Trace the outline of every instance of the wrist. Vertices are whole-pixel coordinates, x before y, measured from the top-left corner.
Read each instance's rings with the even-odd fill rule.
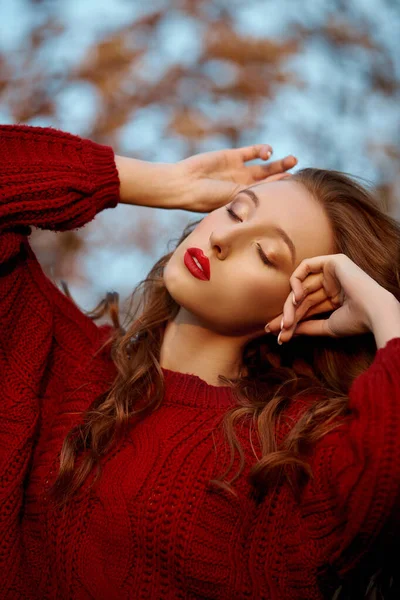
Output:
[[[381,296],[374,296],[374,301],[367,310],[370,331],[374,334],[376,344],[378,349],[384,347],[388,341],[394,338],[400,337],[400,304],[393,294],[392,294],[385,289]]]
[[[174,208],[174,203],[179,195],[179,178],[175,164],[159,163],[153,163],[132,158],[119,156],[115,155],[115,160],[120,182],[120,203],[159,208]]]

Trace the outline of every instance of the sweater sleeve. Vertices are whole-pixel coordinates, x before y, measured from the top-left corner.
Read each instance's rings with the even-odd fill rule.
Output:
[[[98,332],[97,326],[48,280],[37,261],[27,239],[31,226],[61,231],[83,226],[104,208],[116,206],[119,198],[119,180],[112,149],[57,130],[24,126],[0,126],[0,381],[1,387],[0,410],[0,597],[26,597],[17,593],[9,595],[5,592],[24,558],[24,541],[21,520],[25,511],[25,494],[33,465],[44,458],[35,454],[36,445],[64,401],[63,382],[68,381],[77,364],[84,364],[91,359]]]
[[[64,348],[71,348],[73,339],[83,340],[82,335],[89,339],[97,329],[91,320],[78,310],[45,276],[36,259],[27,239],[31,226],[61,231],[81,227],[103,209],[115,206],[119,199],[119,179],[112,148],[53,129],[24,126],[0,126],[0,374],[2,383],[16,375],[26,383],[34,396],[41,395],[41,378],[45,374],[56,328],[65,332]],[[18,388],[15,382],[10,384],[10,393]]]
[[[53,129],[25,126],[7,126],[0,126],[0,262],[4,262],[18,253],[23,236],[29,233],[29,226],[60,231],[77,228],[92,220],[96,214],[105,208],[117,206],[119,196],[119,181],[112,148]]]
[[[18,371],[20,375],[37,394],[40,388],[40,377],[45,371],[54,332],[54,322],[59,326],[63,320],[71,344],[73,326],[82,335],[91,336],[97,329],[91,320],[83,315],[45,276],[36,259],[27,239],[31,226],[58,231],[78,228],[93,219],[101,209],[115,207],[119,199],[119,179],[112,148],[54,129],[24,126],[0,126],[0,374],[2,378]]]
[[[344,510],[346,524],[338,545],[334,553],[332,562],[343,577],[371,547],[389,523],[394,523],[400,491],[400,337],[388,342],[386,346],[378,351],[371,367],[355,380],[350,391],[350,406],[352,410],[352,417],[345,426],[340,428],[340,442],[336,446],[332,461],[332,481],[341,506]]]

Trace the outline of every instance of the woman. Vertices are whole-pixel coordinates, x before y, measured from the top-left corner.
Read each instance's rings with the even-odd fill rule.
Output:
[[[400,479],[400,351],[399,227],[374,204],[368,192],[343,174],[308,169],[285,179],[284,173],[296,160],[246,167],[247,159],[269,159],[270,147],[262,146],[198,155],[175,165],[152,164],[113,155],[112,149],[53,129],[1,126],[1,359],[2,395],[0,423],[0,582],[1,598],[96,598],[206,598],[313,599],[330,597],[339,585],[367,584],[363,575],[379,568],[394,531]],[[185,232],[175,251],[159,260],[140,289],[140,303],[125,332],[119,325],[114,294],[91,316],[95,318],[109,308],[115,327],[98,327],[44,277],[27,240],[30,225],[57,230],[81,227],[101,210],[119,202],[210,212],[194,229]]]

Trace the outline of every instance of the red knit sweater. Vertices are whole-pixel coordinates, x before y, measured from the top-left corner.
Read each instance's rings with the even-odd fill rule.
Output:
[[[104,337],[104,331],[82,314],[44,275],[28,244],[29,225],[58,230],[78,228],[94,218],[95,214],[118,203],[119,185],[112,149],[52,129],[0,126],[0,365],[1,383],[0,418],[0,598],[97,600],[150,599],[320,599],[328,588],[329,573],[335,570],[345,576],[372,546],[394,511],[400,482],[400,339],[394,339],[378,352],[372,366],[354,382],[349,399],[355,415],[349,423],[325,436],[317,445],[310,461],[315,474],[297,505],[288,486],[284,483],[256,504],[246,477],[254,461],[246,425],[237,431],[247,459],[244,473],[234,485],[238,496],[211,492],[207,484],[225,466],[226,450],[217,423],[234,400],[228,388],[210,386],[197,377],[164,370],[166,392],[162,407],[133,428],[124,442],[107,456],[100,484],[89,493],[79,493],[63,511],[54,508],[46,494],[57,473],[58,454],[65,436],[98,394],[106,390],[116,373],[107,349],[94,356]],[[280,440],[289,426],[287,421],[277,433]]]

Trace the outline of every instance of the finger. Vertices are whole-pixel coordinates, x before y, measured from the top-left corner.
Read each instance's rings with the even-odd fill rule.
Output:
[[[319,320],[314,320],[304,321],[301,323],[299,323],[296,329],[296,335],[322,336],[336,337],[330,328],[328,323],[328,319],[323,319]]]
[[[280,331],[281,327],[280,328],[281,321],[283,317],[283,312],[276,317],[272,319],[268,322],[265,327],[265,331],[268,333],[272,333],[277,335]]]
[[[326,299],[326,293],[322,284],[323,280],[323,274],[313,274],[308,276],[303,286],[302,297],[301,301],[296,301],[295,292],[293,289],[289,297],[291,301],[286,303],[287,312],[285,313],[285,326],[288,328],[293,324],[295,315],[297,320],[303,316],[311,306],[319,303]],[[292,306],[297,307],[296,311],[292,310]]]
[[[316,275],[310,275],[306,280],[306,285],[303,286],[303,298],[301,302],[296,302],[293,290],[290,294],[283,308],[284,320],[284,328],[290,328],[296,319],[298,321],[304,316],[311,306],[318,304],[326,299],[327,296],[325,290],[322,285],[323,276],[321,273]]]
[[[323,276],[322,282],[328,297],[335,298],[339,298],[341,291],[341,286],[338,280],[333,276],[332,271],[334,268],[334,263],[330,265],[329,261],[335,261],[335,256],[319,256],[302,261],[298,267],[295,270],[290,279],[290,283],[295,295],[296,301],[300,301],[304,296],[304,291],[307,287],[306,278],[310,277],[311,274],[321,273]],[[330,268],[331,265],[333,269]]]
[[[232,151],[234,152],[238,152],[244,162],[245,162],[259,158],[263,160],[268,160],[271,156],[273,152],[272,147],[268,144],[260,144],[251,146],[243,147]]]
[[[303,307],[300,311],[301,315],[305,314],[312,304],[317,304],[326,299],[326,294],[322,284],[323,274],[320,273],[316,274],[312,274],[308,277],[304,286],[304,293],[302,302],[297,302],[296,306]],[[294,311],[292,307],[294,304],[294,295],[292,290],[285,301],[283,312],[268,323],[269,329],[272,332],[279,331],[282,318],[284,316],[284,325],[288,328],[292,325],[294,316]],[[307,304],[303,304],[307,296],[308,299]],[[317,296],[314,295],[316,291],[320,291]]]
[[[307,317],[324,312],[335,310],[339,305],[328,297],[324,288],[320,285],[319,289],[307,295],[302,301],[295,306],[293,302],[293,292],[290,293],[283,307],[283,312],[268,323],[268,332],[274,333],[278,334],[282,328],[289,332],[293,332],[298,322]],[[314,290],[317,286],[320,278],[318,275],[310,284]],[[291,337],[284,336],[285,341]]]
[[[302,284],[302,289],[303,295],[300,301],[297,301],[297,304],[303,303],[305,298],[310,296],[321,289],[326,297],[326,293],[323,287],[324,273],[317,273],[308,275]]]
[[[333,305],[331,301],[325,297],[325,299],[307,310],[302,306],[302,310],[296,310],[295,320],[293,322],[292,326],[287,328],[283,330],[280,336],[280,342],[287,342],[294,336],[298,334],[298,328],[301,323],[306,322],[302,319],[307,319],[315,315],[334,311],[337,307]]]
[[[301,321],[315,315],[329,312],[337,310],[338,306],[333,303],[331,299],[327,298],[327,299],[317,305],[312,306],[298,321]]]
[[[259,165],[253,165],[249,167],[250,173],[254,180],[259,181],[270,177],[279,174],[284,173],[295,166],[297,163],[297,159],[293,156],[287,156],[282,159],[267,164]]]
[[[280,325],[280,329],[288,328],[291,327],[295,320],[296,314],[296,308],[293,301],[294,297],[291,291],[284,304],[283,310],[283,314]]]
[[[299,322],[308,315],[311,309],[315,308],[319,309],[321,304],[329,303],[329,309],[333,310],[334,306],[332,304],[330,300],[327,296],[324,288],[321,288],[316,291],[306,296],[303,300],[298,306],[294,306],[294,311],[292,319],[285,319],[285,325],[288,330],[295,322]],[[317,314],[323,311],[317,310],[316,313]]]

